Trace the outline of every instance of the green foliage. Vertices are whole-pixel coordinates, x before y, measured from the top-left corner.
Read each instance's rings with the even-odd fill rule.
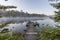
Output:
[[[60,3],[51,3],[51,5],[57,9],[60,9]]]
[[[60,40],[60,27],[52,28],[47,26],[47,27],[42,28],[39,34],[40,34],[40,40]]]
[[[11,40],[24,40],[24,39],[21,33],[18,32],[14,32],[11,38],[8,39]]]
[[[24,39],[21,33],[17,32],[13,33],[13,35],[11,36],[7,33],[0,33],[0,40],[24,40]]]
[[[14,8],[18,8],[15,6],[8,6],[0,5],[0,9],[5,9],[3,10]]]
[[[0,40],[5,40],[9,38],[11,36],[7,33],[0,33]]]
[[[56,15],[55,13],[55,21],[59,21],[60,19],[60,11],[55,11]]]
[[[55,13],[55,21],[60,21],[60,2],[56,2],[58,3],[50,3],[53,7],[57,9],[59,11],[55,11],[56,15]]]

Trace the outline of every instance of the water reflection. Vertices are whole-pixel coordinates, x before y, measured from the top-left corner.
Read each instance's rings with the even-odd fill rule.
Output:
[[[16,31],[23,33],[26,28],[26,23],[28,22],[19,23],[21,22],[18,23],[16,23],[12,24],[14,23],[9,24],[5,27],[1,29],[0,30],[2,30],[6,28],[10,29],[9,30],[9,31],[13,31],[11,32]],[[32,20],[34,22],[38,22],[39,23],[39,27],[45,27],[47,25],[51,27],[55,27],[57,24],[58,23],[54,22],[55,21],[49,18],[47,18],[43,20],[34,20],[36,21]],[[0,23],[1,21],[6,22],[11,20],[8,18],[3,19],[5,18],[0,18],[1,20],[0,19]],[[13,18],[11,18],[12,21]],[[18,19],[18,18],[17,17],[17,19]],[[13,20],[13,21],[14,21],[15,20]]]

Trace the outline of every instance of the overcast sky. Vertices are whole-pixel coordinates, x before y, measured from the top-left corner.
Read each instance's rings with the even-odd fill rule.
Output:
[[[26,12],[33,13],[44,14],[49,15],[53,15],[55,10],[55,8],[54,8],[50,5],[49,4],[48,0],[9,0],[5,2],[4,0],[0,0],[0,4],[3,5],[12,5],[17,6],[17,10],[20,10],[18,11],[23,10],[24,12],[28,11]]]

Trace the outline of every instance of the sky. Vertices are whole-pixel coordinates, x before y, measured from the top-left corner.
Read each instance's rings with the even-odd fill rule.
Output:
[[[9,0],[5,2],[4,0],[0,0],[0,5],[10,5],[17,6],[17,9],[16,10],[20,11],[21,10],[25,11],[23,12],[34,13],[41,14],[50,15],[54,15],[55,13],[54,12],[56,9],[51,6],[48,1],[49,0]]]

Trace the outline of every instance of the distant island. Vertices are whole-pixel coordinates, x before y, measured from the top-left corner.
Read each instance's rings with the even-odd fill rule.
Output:
[[[47,16],[43,14],[39,14],[35,13],[37,14],[33,13],[23,12],[23,10],[19,11],[14,10],[10,10],[8,9],[17,8],[16,6],[8,6],[0,5],[0,17],[40,17],[44,16],[42,17]]]
[[[0,11],[0,17],[40,17],[44,16],[43,17],[47,15],[41,14],[31,14],[27,12],[26,13],[21,11],[22,12],[12,10],[10,11],[6,11],[4,12]]]

